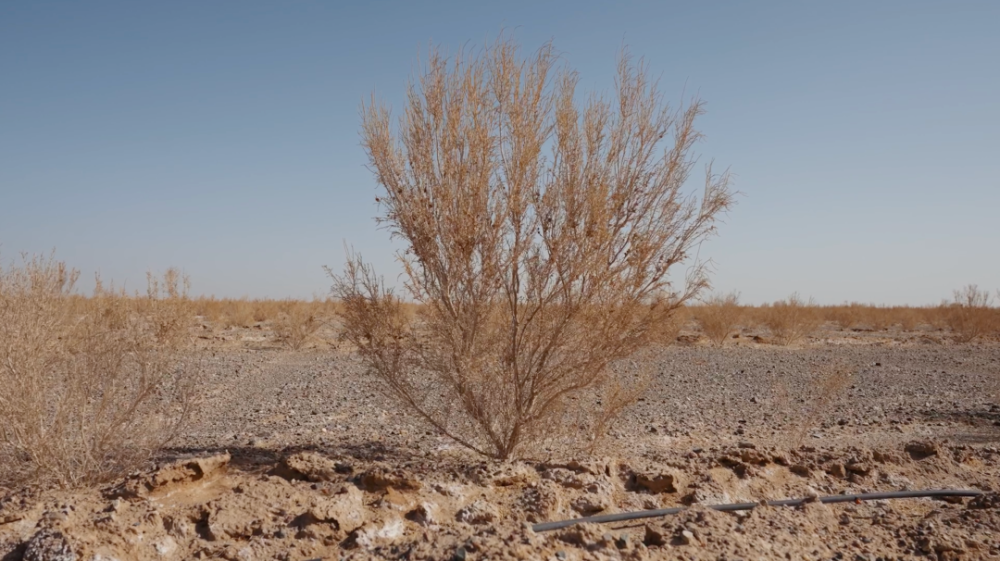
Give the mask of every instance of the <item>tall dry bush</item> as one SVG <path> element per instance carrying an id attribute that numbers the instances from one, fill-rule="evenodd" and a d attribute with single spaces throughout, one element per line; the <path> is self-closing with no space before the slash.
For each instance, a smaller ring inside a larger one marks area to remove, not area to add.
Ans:
<path id="1" fill-rule="evenodd" d="M 0 456 L 0 478 L 69 486 L 103 482 L 137 467 L 173 437 L 190 410 L 193 379 L 178 368 L 177 351 L 185 339 L 186 295 L 180 292 L 161 298 L 160 289 L 178 289 L 178 277 L 170 275 L 151 285 L 148 297 L 133 297 L 99 284 L 92 298 L 78 297 L 73 288 L 79 274 L 51 257 L 26 257 L 0 272 Z"/>
<path id="2" fill-rule="evenodd" d="M 736 330 L 744 314 L 743 309 L 739 304 L 739 296 L 737 292 L 724 295 L 715 294 L 704 300 L 701 306 L 692 307 L 692 312 L 704 335 L 719 345 L 723 345 Z"/>
<path id="3" fill-rule="evenodd" d="M 551 45 L 525 59 L 510 39 L 501 39 L 475 56 L 460 55 L 451 60 L 433 53 L 421 78 L 410 85 L 404 113 L 395 132 L 388 108 L 376 102 L 363 106 L 363 144 L 380 188 L 381 222 L 407 247 L 400 255 L 408 298 L 418 305 L 415 320 L 407 319 L 403 303 L 357 255 L 351 255 L 342 275 L 334 275 L 333 293 L 342 300 L 343 336 L 357 348 L 366 367 L 400 401 L 442 433 L 475 452 L 497 458 L 524 455 L 543 439 L 587 433 L 566 420 L 583 415 L 592 426 L 600 421 L 604 402 L 621 409 L 620 399 L 601 400 L 601 395 L 634 396 L 630 388 L 645 382 L 615 378 L 608 366 L 648 346 L 675 311 L 707 285 L 703 267 L 694 264 L 682 287 L 672 287 L 668 276 L 714 228 L 717 217 L 733 203 L 727 176 L 706 171 L 703 194 L 699 199 L 683 191 L 695 163 L 692 147 L 701 136 L 693 125 L 703 106 L 697 101 L 677 111 L 668 108 L 642 65 L 635 66 L 627 55 L 620 58 L 615 92 L 611 100 L 595 96 L 578 105 L 576 73 L 560 67 Z"/>
<path id="4" fill-rule="evenodd" d="M 1000 327 L 1000 318 L 996 309 L 992 308 L 991 303 L 992 298 L 989 292 L 979 289 L 977 285 L 971 284 L 961 289 L 954 291 L 954 301 L 944 309 L 944 319 L 958 342 L 969 342 L 992 333 Z"/>
<path id="5" fill-rule="evenodd" d="M 760 309 L 761 319 L 762 324 L 768 328 L 774 341 L 783 345 L 788 345 L 799 341 L 813 333 L 822 324 L 822 317 L 813 303 L 804 301 L 796 294 L 792 294 L 789 298 L 775 302 Z"/>

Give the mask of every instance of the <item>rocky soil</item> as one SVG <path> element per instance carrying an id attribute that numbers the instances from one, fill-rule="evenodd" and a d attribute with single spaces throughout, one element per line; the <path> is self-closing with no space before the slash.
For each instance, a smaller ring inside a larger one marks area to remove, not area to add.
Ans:
<path id="1" fill-rule="evenodd" d="M 0 501 L 0 559 L 32 561 L 186 559 L 555 559 L 987 559 L 1000 557 L 1000 344 L 954 344 L 938 333 L 826 332 L 793 349 L 768 345 L 747 334 L 721 349 L 687 336 L 688 344 L 666 347 L 650 360 L 659 375 L 648 395 L 621 418 L 596 454 L 584 455 L 551 445 L 530 461 L 494 463 L 472 455 L 419 424 L 381 393 L 350 355 L 328 344 L 293 352 L 268 344 L 266 332 L 228 333 L 191 353 L 187 367 L 199 369 L 204 401 L 186 433 L 155 467 L 100 489 L 80 491 L 10 489 Z M 734 513 L 711 510 L 706 505 L 788 498 L 927 488 L 976 489 L 985 494 L 972 499 L 910 499 L 827 505 L 814 500 L 798 507 L 766 507 Z M 679 515 L 609 524 L 584 524 L 545 533 L 533 532 L 532 523 L 671 506 L 689 507 Z M 839 384 L 829 383 L 838 371 L 848 377 Z"/>

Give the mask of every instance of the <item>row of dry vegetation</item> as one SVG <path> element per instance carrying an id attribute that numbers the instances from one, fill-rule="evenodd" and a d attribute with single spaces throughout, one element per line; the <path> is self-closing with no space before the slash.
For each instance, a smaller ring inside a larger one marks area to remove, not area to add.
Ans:
<path id="1" fill-rule="evenodd" d="M 809 337 L 821 335 L 823 329 L 857 332 L 911 333 L 938 332 L 957 342 L 1000 339 L 1000 290 L 995 297 L 973 285 L 955 292 L 954 299 L 931 306 L 884 306 L 855 303 L 822 307 L 793 295 L 786 299 L 763 305 L 740 304 L 738 293 L 714 294 L 678 307 L 671 318 L 661 326 L 662 335 L 656 337 L 657 344 L 668 345 L 700 338 L 709 343 L 724 345 L 735 339 L 757 336 L 760 342 L 779 345 L 801 343 Z M 306 300 L 282 299 L 222 299 L 211 297 L 190 298 L 175 301 L 184 309 L 181 333 L 193 337 L 201 333 L 197 328 L 208 328 L 217 331 L 263 330 L 273 334 L 276 343 L 288 348 L 320 347 L 339 341 L 341 304 L 334 298 Z M 420 305 L 402 302 L 406 314 L 415 318 Z M 75 295 L 75 301 L 81 306 L 90 297 Z M 324 326 L 329 328 L 326 334 L 317 333 Z"/>
<path id="2" fill-rule="evenodd" d="M 854 303 L 821 307 L 794 294 L 783 300 L 759 306 L 740 304 L 738 293 L 714 294 L 678 307 L 672 318 L 661 326 L 662 336 L 656 337 L 658 344 L 673 344 L 682 332 L 702 336 L 708 341 L 720 345 L 740 336 L 760 335 L 763 342 L 781 345 L 800 343 L 824 328 L 861 332 L 907 332 L 934 331 L 950 334 L 952 339 L 960 343 L 1000 337 L 1000 289 L 995 296 L 973 284 L 954 292 L 953 299 L 934 306 L 884 306 Z M 311 341 L 318 344 L 324 341 L 316 332 L 325 324 L 337 332 L 341 307 L 336 299 L 290 300 L 267 300 L 199 298 L 189 300 L 191 321 L 220 329 L 265 327 L 275 333 L 276 340 L 291 348 L 299 349 Z M 402 303 L 410 317 L 414 316 L 419 305 Z"/>
<path id="3" fill-rule="evenodd" d="M 403 292 L 397 296 L 359 256 L 351 255 L 343 273 L 332 273 L 334 300 L 296 301 L 191 299 L 186 278 L 175 270 L 149 278 L 146 294 L 130 294 L 101 284 L 86 298 L 73 289 L 79 274 L 52 258 L 27 257 L 0 272 L 0 449 L 2 476 L 73 486 L 115 478 L 146 460 L 178 432 L 194 401 L 195 370 L 182 352 L 199 330 L 268 328 L 284 346 L 302 348 L 327 324 L 358 353 L 369 375 L 431 427 L 470 449 L 495 459 L 529 455 L 550 439 L 596 441 L 620 413 L 654 383 L 652 361 L 640 360 L 642 353 L 677 339 L 678 332 L 692 324 L 720 345 L 747 328 L 765 328 L 770 341 L 788 345 L 811 335 L 826 321 L 848 329 L 914 328 L 923 323 L 952 330 L 961 341 L 996 335 L 999 323 L 988 293 L 968 286 L 948 305 L 925 309 L 861 306 L 819 307 L 795 297 L 760 307 L 741 306 L 735 294 L 698 299 L 709 285 L 705 270 L 692 256 L 733 203 L 728 173 L 716 174 L 709 165 L 696 180 L 699 100 L 674 108 L 667 105 L 643 65 L 621 55 L 614 90 L 609 96 L 583 96 L 577 93 L 578 76 L 547 46 L 527 57 L 505 36 L 480 52 L 449 59 L 433 53 L 423 74 L 409 86 L 403 114 L 396 124 L 385 106 L 374 100 L 362 108 L 362 141 L 379 188 L 380 221 L 402 244 Z M 673 276 L 682 264 L 688 271 L 680 284 Z"/>
<path id="4" fill-rule="evenodd" d="M 816 334 L 821 327 L 828 326 L 842 330 L 874 332 L 933 330 L 949 332 L 955 341 L 963 342 L 1000 337 L 1000 307 L 993 306 L 994 300 L 989 292 L 972 284 L 953 293 L 953 300 L 943 302 L 939 305 L 922 307 L 869 305 L 854 303 L 837 306 L 819 306 L 803 300 L 794 294 L 786 299 L 760 306 L 740 305 L 737 293 L 708 296 L 699 304 L 686 307 L 677 315 L 681 324 L 693 324 L 708 339 L 720 345 L 744 331 L 758 332 L 764 330 L 771 343 L 790 345 Z M 1000 302 L 1000 289 L 995 300 Z"/>

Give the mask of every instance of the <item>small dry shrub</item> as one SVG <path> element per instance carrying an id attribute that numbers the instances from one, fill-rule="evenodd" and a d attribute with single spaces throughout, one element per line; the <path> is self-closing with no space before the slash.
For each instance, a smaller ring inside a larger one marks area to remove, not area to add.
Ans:
<path id="1" fill-rule="evenodd" d="M 782 345 L 788 345 L 796 342 L 812 334 L 822 324 L 822 318 L 814 304 L 800 299 L 797 294 L 793 294 L 787 300 L 777 301 L 770 305 L 761 307 L 760 311 L 763 325 L 768 328 L 775 342 Z"/>
<path id="2" fill-rule="evenodd" d="M 950 304 L 944 300 L 941 304 L 927 307 L 921 310 L 922 321 L 937 331 L 942 331 L 949 328 L 949 323 L 948 321 Z"/>
<path id="3" fill-rule="evenodd" d="M 241 327 L 246 328 L 250 327 L 255 323 L 254 316 L 254 306 L 248 298 L 243 298 L 238 300 L 228 300 L 223 302 L 222 323 L 224 328 Z"/>
<path id="4" fill-rule="evenodd" d="M 651 327 L 652 339 L 657 345 L 666 346 L 677 344 L 681 331 L 687 327 L 691 320 L 691 313 L 688 306 L 682 306 L 677 309 L 673 315 L 667 318 L 661 323 Z"/>
<path id="5" fill-rule="evenodd" d="M 894 322 L 894 318 L 892 309 L 884 306 L 863 306 L 863 322 L 871 329 L 875 331 L 886 331 Z"/>
<path id="6" fill-rule="evenodd" d="M 849 385 L 853 377 L 854 371 L 843 364 L 834 364 L 818 370 L 814 373 L 809 383 L 809 391 L 803 407 L 793 415 L 799 428 L 795 438 L 794 447 L 801 446 L 809 432 L 822 423 L 829 416 Z"/>
<path id="7" fill-rule="evenodd" d="M 979 289 L 975 284 L 966 286 L 962 289 L 954 291 L 954 301 L 944 309 L 944 319 L 958 342 L 969 342 L 992 333 L 998 329 L 998 311 L 991 307 L 991 296 L 989 292 Z"/>
<path id="8" fill-rule="evenodd" d="M 51 257 L 28 257 L 0 272 L 0 389 L 0 477 L 10 480 L 74 486 L 107 481 L 137 467 L 175 435 L 191 406 L 193 378 L 178 368 L 177 352 L 184 340 L 189 309 L 177 275 L 169 274 L 151 285 L 147 297 L 131 297 L 99 283 L 92 298 L 81 298 L 72 291 L 79 274 Z M 169 294 L 161 298 L 160 289 Z"/>
<path id="9" fill-rule="evenodd" d="M 691 307 L 692 314 L 699 325 L 703 334 L 711 340 L 720 345 L 724 344 L 737 329 L 739 323 L 744 315 L 744 310 L 739 304 L 739 294 L 734 292 L 726 295 L 714 295 L 704 300 L 702 305 Z"/>
<path id="10" fill-rule="evenodd" d="M 834 323 L 839 329 L 844 330 L 849 329 L 854 325 L 858 318 L 853 304 L 848 306 L 831 306 L 823 307 L 818 310 L 824 321 L 828 321 Z"/>
<path id="11" fill-rule="evenodd" d="M 284 310 L 279 314 L 272 327 L 278 339 L 289 348 L 296 349 L 301 349 L 308 339 L 313 336 L 323 324 L 315 312 L 321 306 L 315 306 L 307 302 L 286 301 L 284 305 Z"/>

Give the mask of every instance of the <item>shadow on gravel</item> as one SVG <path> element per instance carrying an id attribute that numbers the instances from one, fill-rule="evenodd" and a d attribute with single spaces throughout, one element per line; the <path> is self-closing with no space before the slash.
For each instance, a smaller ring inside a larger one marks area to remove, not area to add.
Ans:
<path id="1" fill-rule="evenodd" d="M 936 422 L 954 423 L 959 425 L 948 431 L 942 431 L 942 435 L 964 444 L 991 444 L 1000 442 L 1000 407 L 994 406 L 987 410 L 943 411 L 935 409 L 927 409 L 917 412 L 916 416 L 922 421 L 931 423 Z M 962 431 L 961 426 L 974 427 L 976 431 Z"/>
<path id="2" fill-rule="evenodd" d="M 24 554 L 27 547 L 27 542 L 21 544 L 14 549 L 2 557 L 0 557 L 0 561 L 20 561 L 24 558 Z"/>
<path id="3" fill-rule="evenodd" d="M 301 452 L 315 452 L 331 458 L 347 458 L 364 461 L 387 462 L 400 465 L 416 462 L 426 458 L 420 456 L 411 450 L 389 445 L 382 442 L 370 441 L 355 444 L 313 445 L 298 445 L 277 449 L 262 448 L 249 446 L 217 447 L 175 447 L 164 450 L 157 459 L 162 462 L 166 462 L 193 457 L 204 457 L 227 453 L 231 454 L 230 467 L 247 472 L 258 472 L 269 469 L 289 455 Z"/>

